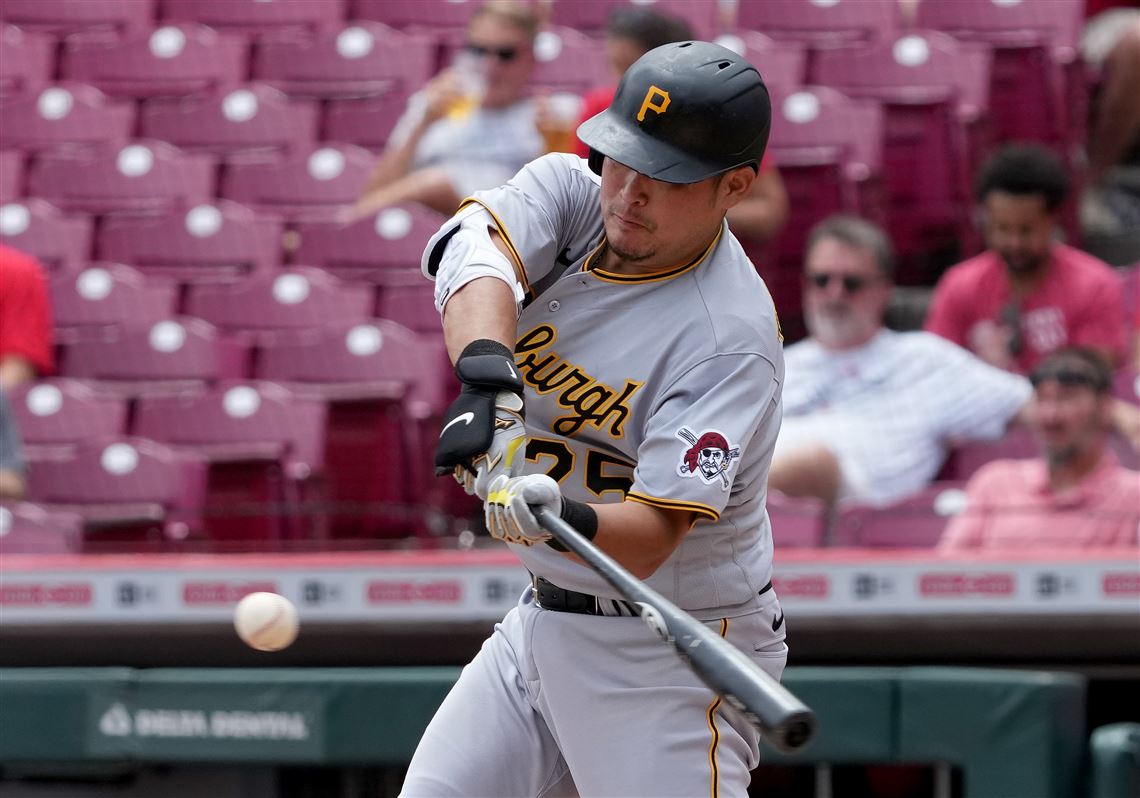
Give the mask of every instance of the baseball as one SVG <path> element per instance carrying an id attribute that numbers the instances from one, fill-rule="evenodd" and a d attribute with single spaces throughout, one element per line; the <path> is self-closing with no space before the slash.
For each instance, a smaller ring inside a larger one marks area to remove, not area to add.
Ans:
<path id="1" fill-rule="evenodd" d="M 287 598 L 275 593 L 261 592 L 247 594 L 235 607 L 234 624 L 238 636 L 248 645 L 255 649 L 263 651 L 278 651 L 287 647 L 296 639 L 299 628 L 298 615 L 295 607 Z"/>

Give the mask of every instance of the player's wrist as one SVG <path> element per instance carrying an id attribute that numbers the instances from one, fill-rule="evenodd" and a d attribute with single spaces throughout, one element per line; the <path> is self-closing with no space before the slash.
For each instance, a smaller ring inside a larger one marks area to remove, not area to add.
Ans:
<path id="1" fill-rule="evenodd" d="M 523 383 L 514 364 L 513 352 L 505 345 L 492 339 L 478 339 L 469 343 L 462 351 L 455 364 L 455 374 L 464 386 L 464 390 L 485 391 L 493 395 L 503 390 L 510 391 L 522 397 L 524 388 Z"/>
<path id="2" fill-rule="evenodd" d="M 591 540 L 596 536 L 598 529 L 598 518 L 596 510 L 588 503 L 576 501 L 563 496 L 560 517 L 587 539 Z M 565 552 L 569 550 L 554 538 L 546 540 L 546 544 L 558 551 Z"/>

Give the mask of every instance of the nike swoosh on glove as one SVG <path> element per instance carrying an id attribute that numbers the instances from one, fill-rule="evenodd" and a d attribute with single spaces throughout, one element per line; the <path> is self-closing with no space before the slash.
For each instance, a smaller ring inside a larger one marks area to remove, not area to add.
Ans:
<path id="1" fill-rule="evenodd" d="M 558 484 L 548 476 L 539 473 L 513 478 L 501 474 L 490 482 L 488 495 L 485 504 L 486 525 L 492 537 L 506 542 L 530 546 L 547 541 L 552 537 L 539 523 L 530 509 L 529 504 L 541 506 L 557 516 L 562 514 L 563 500 Z"/>

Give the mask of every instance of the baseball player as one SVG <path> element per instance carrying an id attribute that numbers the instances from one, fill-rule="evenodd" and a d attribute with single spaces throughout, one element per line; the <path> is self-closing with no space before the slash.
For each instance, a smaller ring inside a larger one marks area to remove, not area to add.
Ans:
<path id="1" fill-rule="evenodd" d="M 725 223 L 725 212 L 747 195 L 766 147 L 770 120 L 769 95 L 756 69 L 729 49 L 690 40 L 653 49 L 626 71 L 610 108 L 582 124 L 577 134 L 590 148 L 589 159 L 557 153 L 533 161 L 505 186 L 474 195 L 428 244 L 422 266 L 434 279 L 448 347 L 464 388 L 445 418 L 435 463 L 485 500 L 487 528 L 514 551 L 533 575 L 533 583 L 467 667 L 428 727 L 411 762 L 402 793 L 407 796 L 743 796 L 758 757 L 756 732 L 722 703 L 597 574 L 558 545 L 535 520 L 528 504 L 554 511 L 631 571 L 779 677 L 786 661 L 785 626 L 771 583 L 772 541 L 765 505 L 767 474 L 780 422 L 783 361 L 777 317 L 769 293 Z"/>

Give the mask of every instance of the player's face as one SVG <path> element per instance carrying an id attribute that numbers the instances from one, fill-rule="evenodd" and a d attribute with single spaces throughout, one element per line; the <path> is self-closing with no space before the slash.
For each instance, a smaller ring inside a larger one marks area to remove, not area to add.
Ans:
<path id="1" fill-rule="evenodd" d="M 601 200 L 608 247 L 626 265 L 634 270 L 649 271 L 681 265 L 697 257 L 708 245 L 719 228 L 726 211 L 747 194 L 754 174 L 749 166 L 734 170 L 721 177 L 690 184 L 677 184 L 651 179 L 607 157 L 602 168 Z"/>
<path id="2" fill-rule="evenodd" d="M 864 248 L 849 245 L 835 239 L 825 238 L 815 244 L 807 253 L 804 277 L 804 299 L 805 321 L 811 336 L 825 346 L 836 349 L 852 348 L 863 344 L 879 330 L 891 292 L 891 285 L 876 263 L 873 253 Z"/>
<path id="3" fill-rule="evenodd" d="M 1055 225 L 1055 215 L 1047 210 L 1042 197 L 1035 195 L 1015 195 L 1000 191 L 992 191 L 984 199 L 985 231 L 987 246 L 999 254 L 1011 273 L 1018 274 L 1033 274 L 1047 263 L 1050 255 Z"/>
<path id="4" fill-rule="evenodd" d="M 1035 387 L 1033 412 L 1034 425 L 1048 460 L 1055 465 L 1063 465 L 1093 449 L 1100 449 L 1110 425 L 1111 401 L 1106 395 L 1099 395 L 1086 385 L 1066 385 L 1056 380 L 1046 380 Z"/>
<path id="5" fill-rule="evenodd" d="M 492 14 L 486 14 L 471 21 L 467 34 L 466 45 L 468 51 L 481 56 L 481 67 L 486 78 L 486 85 L 483 103 L 486 107 L 497 108 L 512 104 L 522 97 L 534 65 L 533 48 L 525 32 L 514 25 Z"/>

